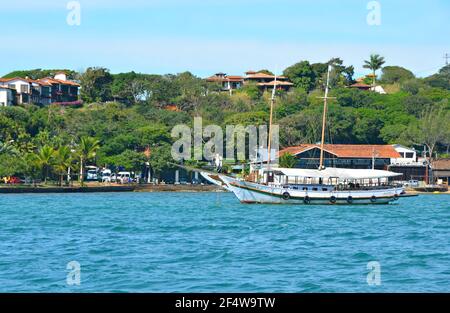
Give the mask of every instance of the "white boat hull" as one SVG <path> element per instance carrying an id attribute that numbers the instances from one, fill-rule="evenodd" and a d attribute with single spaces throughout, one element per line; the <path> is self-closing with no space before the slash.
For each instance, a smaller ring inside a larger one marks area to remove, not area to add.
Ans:
<path id="1" fill-rule="evenodd" d="M 288 188 L 269 186 L 243 181 L 223 175 L 219 175 L 220 179 L 227 184 L 228 190 L 232 191 L 239 200 L 243 203 L 257 203 L 280 204 L 343 204 L 347 205 L 352 204 L 387 204 L 398 200 L 400 195 L 404 192 L 403 188 L 392 188 L 368 190 L 347 190 L 337 191 L 329 185 L 328 191 L 296 190 Z"/>

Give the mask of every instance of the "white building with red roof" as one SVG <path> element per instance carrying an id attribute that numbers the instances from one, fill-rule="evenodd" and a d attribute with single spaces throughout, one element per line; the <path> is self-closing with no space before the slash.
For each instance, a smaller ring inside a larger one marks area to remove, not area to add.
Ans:
<path id="1" fill-rule="evenodd" d="M 263 72 L 247 71 L 244 76 L 230 76 L 224 73 L 218 73 L 210 77 L 206 78 L 207 83 L 208 82 L 221 84 L 222 90 L 227 91 L 241 88 L 243 86 L 246 84 L 253 83 L 259 87 L 264 90 L 272 89 L 276 85 L 277 90 L 288 90 L 295 85 L 288 81 L 287 77 L 283 76 L 277 76 L 273 75 Z"/>
<path id="2" fill-rule="evenodd" d="M 56 74 L 54 78 L 48 77 L 36 80 L 31 79 L 27 77 L 25 78 L 18 77 L 12 78 L 0 78 L 0 87 L 6 87 L 15 91 L 15 103 L 19 104 L 28 103 L 47 105 L 53 103 L 68 103 L 78 101 L 78 93 L 80 85 L 78 83 L 68 80 L 66 74 L 62 72 Z"/>

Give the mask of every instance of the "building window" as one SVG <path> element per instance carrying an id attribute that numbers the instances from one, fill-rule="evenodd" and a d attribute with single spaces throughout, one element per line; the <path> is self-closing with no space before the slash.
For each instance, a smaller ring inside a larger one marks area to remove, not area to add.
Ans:
<path id="1" fill-rule="evenodd" d="M 28 86 L 26 85 L 21 85 L 21 92 L 24 93 L 28 93 Z"/>

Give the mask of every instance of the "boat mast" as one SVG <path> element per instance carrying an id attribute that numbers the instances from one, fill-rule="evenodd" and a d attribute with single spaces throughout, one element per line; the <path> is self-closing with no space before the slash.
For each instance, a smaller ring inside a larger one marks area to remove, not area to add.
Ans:
<path id="1" fill-rule="evenodd" d="M 275 99 L 276 90 L 277 80 L 277 76 L 275 75 L 274 85 L 272 93 L 271 101 L 270 106 L 269 128 L 268 141 L 268 169 L 270 172 L 271 158 L 271 148 L 272 132 L 273 114 L 273 110 Z M 267 175 L 267 179 L 268 181 L 268 177 Z"/>
<path id="2" fill-rule="evenodd" d="M 324 105 L 323 113 L 322 128 L 321 142 L 320 149 L 320 161 L 319 170 L 323 170 L 325 168 L 324 165 L 324 146 L 325 138 L 326 120 L 327 108 L 327 104 L 329 89 L 329 84 L 331 68 L 331 65 L 329 65 L 328 68 L 326 86 L 325 90 Z"/>

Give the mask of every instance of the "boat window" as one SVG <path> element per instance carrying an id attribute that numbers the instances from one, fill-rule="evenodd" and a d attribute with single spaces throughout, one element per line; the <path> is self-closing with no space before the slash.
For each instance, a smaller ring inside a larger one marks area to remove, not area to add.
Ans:
<path id="1" fill-rule="evenodd" d="M 306 191 L 309 189 L 307 187 L 303 187 L 303 190 Z"/>
<path id="2" fill-rule="evenodd" d="M 322 188 L 322 191 L 328 191 L 328 188 Z"/>
<path id="3" fill-rule="evenodd" d="M 314 191 L 318 191 L 318 188 L 315 187 L 311 189 Z"/>

